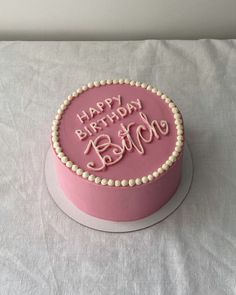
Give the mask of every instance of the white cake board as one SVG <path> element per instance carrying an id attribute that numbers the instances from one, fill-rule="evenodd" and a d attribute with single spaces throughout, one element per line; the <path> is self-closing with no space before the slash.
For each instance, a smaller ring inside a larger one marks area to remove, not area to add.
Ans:
<path id="1" fill-rule="evenodd" d="M 116 222 L 97 218 L 87 214 L 82 211 L 75 206 L 65 196 L 58 183 L 55 169 L 53 161 L 53 152 L 50 147 L 47 153 L 45 165 L 45 174 L 47 186 L 50 193 L 53 199 L 57 205 L 63 212 L 76 221 L 81 224 L 90 228 L 102 231 L 118 233 L 125 232 L 129 232 L 138 230 L 146 228 L 158 223 L 165 219 L 179 207 L 189 192 L 192 180 L 193 172 L 193 167 L 191 155 L 188 145 L 186 145 L 185 148 L 183 160 L 183 164 L 182 179 L 178 189 L 174 196 L 161 208 L 156 212 L 149 216 L 139 220 L 134 221 Z"/>

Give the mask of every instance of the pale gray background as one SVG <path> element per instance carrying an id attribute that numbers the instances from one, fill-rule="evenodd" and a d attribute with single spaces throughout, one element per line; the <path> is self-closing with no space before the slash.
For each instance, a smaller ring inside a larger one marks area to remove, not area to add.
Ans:
<path id="1" fill-rule="evenodd" d="M 0 40 L 92 40 L 102 40 L 167 39 L 230 38 L 236 38 L 236 0 L 51 0 L 47 1 L 43 0 L 0 0 Z"/>
<path id="2" fill-rule="evenodd" d="M 236 295 L 236 186 L 235 182 L 236 168 L 236 41 L 231 40 L 225 41 L 202 40 L 198 41 L 86 42 L 0 42 L 0 198 L 0 295 L 48 294 L 89 295 Z M 59 105 L 69 93 L 83 84 L 98 79 L 114 78 L 125 77 L 150 83 L 165 91 L 179 106 L 184 116 L 188 142 L 192 151 L 195 171 L 191 190 L 187 198 L 178 210 L 162 223 L 142 231 L 125 234 L 115 234 L 99 232 L 84 227 L 71 220 L 58 209 L 48 193 L 44 177 L 44 163 L 49 144 L 51 122 Z"/>

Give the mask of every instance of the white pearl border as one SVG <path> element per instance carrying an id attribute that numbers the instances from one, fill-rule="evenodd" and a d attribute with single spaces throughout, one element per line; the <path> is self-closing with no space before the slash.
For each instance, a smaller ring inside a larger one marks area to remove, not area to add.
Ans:
<path id="1" fill-rule="evenodd" d="M 132 187 L 137 185 L 145 184 L 152 181 L 157 178 L 171 167 L 178 157 L 182 151 L 184 143 L 184 130 L 182 118 L 180 111 L 174 103 L 168 96 L 164 94 L 159 90 L 145 83 L 140 82 L 127 79 L 119 79 L 117 80 L 106 80 L 96 81 L 83 86 L 79 88 L 65 99 L 58 110 L 52 125 L 52 132 L 51 137 L 54 150 L 58 157 L 64 165 L 70 169 L 75 173 L 81 177 L 97 184 L 105 186 L 125 187 L 128 186 Z M 63 152 L 59 142 L 59 126 L 63 113 L 67 108 L 73 99 L 77 97 L 82 93 L 94 87 L 99 87 L 105 85 L 110 85 L 112 84 L 128 84 L 135 87 L 140 87 L 154 93 L 163 100 L 167 103 L 173 114 L 175 120 L 175 124 L 177 132 L 177 137 L 176 144 L 174 150 L 167 160 L 156 170 L 152 173 L 143 177 L 134 179 L 129 179 L 117 180 L 102 178 L 91 174 L 87 171 L 85 171 L 73 163 Z"/>

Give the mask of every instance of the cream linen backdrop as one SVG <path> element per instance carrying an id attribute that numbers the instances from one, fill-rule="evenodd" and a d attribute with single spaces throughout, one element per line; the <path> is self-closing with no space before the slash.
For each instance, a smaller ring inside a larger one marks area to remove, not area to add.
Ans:
<path id="1" fill-rule="evenodd" d="M 1 156 L 0 177 L 0 294 L 67 294 L 85 295 L 89 294 L 102 295 L 187 295 L 191 294 L 228 295 L 236 294 L 236 91 L 236 40 L 164 41 L 148 41 L 116 42 L 0 42 L 0 152 Z M 48 193 L 44 177 L 44 163 L 49 144 L 49 138 L 51 122 L 59 105 L 68 94 L 82 84 L 96 79 L 127 77 L 153 84 L 173 98 L 183 112 L 187 134 L 187 140 L 192 151 L 195 171 L 191 190 L 187 198 L 178 210 L 162 223 L 141 231 L 125 234 L 114 234 L 95 231 L 78 224 L 66 216 L 58 209 Z"/>

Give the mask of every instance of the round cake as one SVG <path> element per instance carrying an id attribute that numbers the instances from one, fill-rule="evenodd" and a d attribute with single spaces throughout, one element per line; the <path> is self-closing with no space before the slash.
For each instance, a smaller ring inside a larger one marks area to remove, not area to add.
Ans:
<path id="1" fill-rule="evenodd" d="M 58 183 L 63 191 L 66 198 L 82 211 L 98 218 L 115 221 L 130 221 L 143 218 L 153 213 L 162 207 L 175 193 L 180 183 L 184 143 L 184 131 L 182 115 L 173 101 L 159 90 L 147 84 L 127 79 L 96 81 L 83 86 L 66 98 L 59 108 L 53 123 L 51 140 Z"/>

